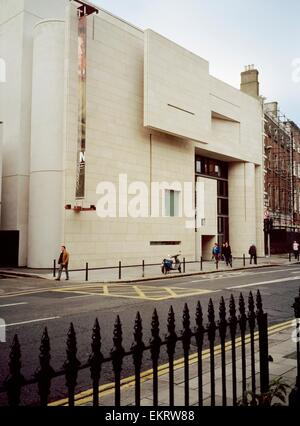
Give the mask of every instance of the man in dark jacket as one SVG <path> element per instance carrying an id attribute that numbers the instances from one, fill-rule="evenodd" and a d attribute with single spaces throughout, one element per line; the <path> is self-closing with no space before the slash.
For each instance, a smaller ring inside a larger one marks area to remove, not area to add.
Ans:
<path id="1" fill-rule="evenodd" d="M 231 248 L 228 242 L 226 242 L 224 247 L 223 249 L 223 253 L 226 263 L 227 267 L 229 264 L 232 268 L 232 255 Z"/>
<path id="2" fill-rule="evenodd" d="M 256 266 L 257 262 L 257 252 L 256 247 L 254 244 L 250 246 L 249 250 L 250 260 L 250 264 L 252 264 L 252 260 L 254 260 L 254 263 Z"/>

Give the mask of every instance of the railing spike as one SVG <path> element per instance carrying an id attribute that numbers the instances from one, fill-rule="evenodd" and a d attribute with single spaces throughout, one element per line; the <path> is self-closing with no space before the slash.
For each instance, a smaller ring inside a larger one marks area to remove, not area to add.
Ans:
<path id="1" fill-rule="evenodd" d="M 120 406 L 121 400 L 120 384 L 123 359 L 125 351 L 122 345 L 123 338 L 122 327 L 121 321 L 119 315 L 118 315 L 115 322 L 113 334 L 113 341 L 114 345 L 111 351 L 112 363 L 115 376 L 115 406 Z"/>
<path id="2" fill-rule="evenodd" d="M 244 297 L 242 293 L 240 293 L 239 300 L 239 309 L 241 314 L 244 313 L 245 313 L 245 304 Z"/>
<path id="3" fill-rule="evenodd" d="M 66 385 L 68 389 L 69 399 L 69 406 L 74 406 L 75 401 L 74 398 L 75 390 L 77 383 L 78 369 L 81 363 L 77 358 L 77 343 L 76 334 L 73 323 L 71 323 L 70 326 L 67 337 L 67 347 L 66 351 L 67 355 L 67 359 L 64 364 L 66 380 Z"/>
<path id="4" fill-rule="evenodd" d="M 226 311 L 225 301 L 223 296 L 222 296 L 220 301 L 219 310 L 219 323 L 218 321 L 220 339 L 221 345 L 221 362 L 222 384 L 222 405 L 225 406 L 227 405 L 227 400 L 226 377 L 226 357 L 225 344 L 227 328 Z"/>
<path id="5" fill-rule="evenodd" d="M 256 317 L 255 312 L 255 307 L 254 298 L 252 292 L 250 291 L 248 299 L 248 319 L 250 328 L 255 328 L 255 321 Z"/>
<path id="6" fill-rule="evenodd" d="M 161 342 L 159 324 L 159 320 L 156 308 L 152 314 L 151 329 L 150 349 L 153 368 L 153 406 L 158 406 L 158 361 L 160 352 Z"/>
<path id="7" fill-rule="evenodd" d="M 203 325 L 203 314 L 202 307 L 200 301 L 197 302 L 195 320 L 196 324 L 195 331 L 195 336 L 197 347 L 198 363 L 197 361 L 198 367 L 198 405 L 203 407 L 203 371 L 202 352 L 203 344 L 205 329 Z"/>
<path id="8" fill-rule="evenodd" d="M 134 338 L 136 343 L 141 343 L 143 335 L 142 328 L 142 321 L 141 316 L 139 312 L 137 312 L 134 328 Z"/>
<path id="9" fill-rule="evenodd" d="M 167 322 L 167 327 L 169 336 L 173 335 L 175 331 L 175 316 L 174 311 L 172 305 L 169 310 Z"/>
<path id="10" fill-rule="evenodd" d="M 208 324 L 207 328 L 208 336 L 210 351 L 210 377 L 211 387 L 210 391 L 211 397 L 211 406 L 215 406 L 215 364 L 214 345 L 216 333 L 216 329 L 215 316 L 214 306 L 212 300 L 212 299 L 209 300 L 208 309 Z"/>
<path id="11" fill-rule="evenodd" d="M 189 353 L 191 341 L 192 332 L 190 328 L 190 316 L 189 309 L 187 303 L 185 303 L 183 313 L 183 315 L 182 324 L 183 322 L 182 340 L 184 355 L 184 384 L 185 382 L 184 390 L 185 402 L 185 406 L 189 406 Z"/>
<path id="12" fill-rule="evenodd" d="M 152 340 L 155 339 L 159 338 L 159 331 L 160 333 L 159 324 L 159 320 L 158 316 L 157 311 L 155 308 L 152 316 L 151 327 Z"/>
<path id="13" fill-rule="evenodd" d="M 257 309 L 256 314 L 258 318 L 259 316 L 259 318 L 264 314 L 263 307 L 262 299 L 260 291 L 258 289 L 256 297 L 256 305 Z"/>
<path id="14" fill-rule="evenodd" d="M 234 327 L 235 330 L 237 325 L 236 307 L 234 296 L 231 294 L 229 305 L 229 312 L 230 316 L 229 317 L 229 321 L 230 327 Z"/>
<path id="15" fill-rule="evenodd" d="M 9 369 L 10 375 L 5 379 L 4 385 L 7 391 L 8 401 L 8 405 L 14 407 L 19 406 L 20 402 L 21 392 L 22 385 L 24 384 L 25 380 L 21 372 L 22 363 L 21 362 L 21 349 L 19 341 L 17 334 L 16 334 L 13 339 L 10 352 L 9 359 Z"/>
<path id="16" fill-rule="evenodd" d="M 136 316 L 134 328 L 134 342 L 132 345 L 131 349 L 133 357 L 133 361 L 135 369 L 135 400 L 136 406 L 140 406 L 141 392 L 141 384 L 140 375 L 144 350 L 145 346 L 143 342 L 143 335 L 142 320 L 139 311 Z"/>
<path id="17" fill-rule="evenodd" d="M 89 361 L 91 377 L 93 384 L 93 405 L 94 407 L 99 405 L 99 383 L 101 375 L 102 363 L 104 358 L 101 352 L 101 332 L 99 323 L 97 317 L 94 324 L 92 335 L 91 352 L 89 357 Z"/>
<path id="18" fill-rule="evenodd" d="M 210 323 L 214 323 L 215 321 L 215 314 L 214 305 L 212 299 L 209 300 L 208 309 L 208 322 Z"/>
<path id="19" fill-rule="evenodd" d="M 167 328 L 168 332 L 166 336 L 167 352 L 169 360 L 169 404 L 172 408 L 174 405 L 174 357 L 177 339 L 177 335 L 175 331 L 175 317 L 173 308 L 171 305 L 168 315 L 167 324 Z"/>
<path id="20" fill-rule="evenodd" d="M 256 389 L 255 365 L 255 347 L 254 334 L 256 322 L 255 306 L 254 299 L 252 292 L 250 291 L 248 299 L 248 320 L 250 336 L 250 348 L 251 370 L 251 384 L 252 398 L 251 405 L 256 405 L 255 395 Z"/>
<path id="21" fill-rule="evenodd" d="M 200 301 L 198 301 L 197 304 L 196 310 L 196 314 L 195 319 L 197 327 L 198 326 L 202 326 L 203 324 L 203 314 L 202 307 Z"/>
<path id="22" fill-rule="evenodd" d="M 248 305 L 249 311 L 252 311 L 250 312 L 254 311 L 254 298 L 252 293 L 250 290 L 248 300 Z"/>
<path id="23" fill-rule="evenodd" d="M 34 374 L 38 381 L 38 392 L 40 396 L 41 406 L 47 406 L 49 395 L 50 395 L 51 381 L 54 375 L 54 371 L 50 364 L 51 357 L 50 350 L 51 350 L 49 337 L 47 327 L 46 327 L 42 336 L 41 342 L 39 359 L 40 363 L 40 369 Z"/>
<path id="24" fill-rule="evenodd" d="M 190 326 L 190 316 L 189 309 L 187 304 L 186 302 L 184 307 L 183 314 L 183 326 L 184 330 L 188 330 Z"/>
<path id="25" fill-rule="evenodd" d="M 222 295 L 220 302 L 219 308 L 219 312 L 220 322 L 222 322 L 226 321 L 226 307 L 224 298 Z"/>
<path id="26" fill-rule="evenodd" d="M 232 375 L 232 395 L 233 405 L 236 406 L 237 404 L 237 383 L 236 360 L 236 335 L 238 320 L 236 314 L 236 306 L 234 297 L 231 293 L 229 304 L 229 323 L 231 342 L 231 353 L 232 369 L 231 367 Z M 242 336 L 242 346 L 244 341 Z M 242 356 L 243 354 L 243 347 L 242 349 Z M 242 358 L 242 365 L 244 361 Z"/>
<path id="27" fill-rule="evenodd" d="M 230 318 L 235 318 L 236 316 L 236 306 L 234 296 L 231 294 L 230 298 L 229 307 Z"/>
<path id="28" fill-rule="evenodd" d="M 219 310 L 219 330 L 221 339 L 225 338 L 226 334 L 227 323 L 226 318 L 226 307 L 224 297 L 222 296 L 220 301 Z"/>

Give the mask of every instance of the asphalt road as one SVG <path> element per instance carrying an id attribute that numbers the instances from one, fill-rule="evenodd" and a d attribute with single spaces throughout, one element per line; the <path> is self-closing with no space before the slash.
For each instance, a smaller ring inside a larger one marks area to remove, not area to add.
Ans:
<path id="1" fill-rule="evenodd" d="M 22 352 L 22 372 L 26 378 L 30 378 L 37 369 L 40 341 L 44 327 L 48 328 L 51 346 L 51 363 L 54 369 L 60 369 L 66 358 L 66 339 L 70 323 L 73 322 L 77 334 L 78 358 L 82 363 L 86 362 L 90 353 L 92 329 L 96 316 L 100 322 L 102 341 L 102 352 L 107 356 L 113 345 L 112 338 L 115 316 L 120 315 L 123 327 L 123 343 L 126 350 L 130 349 L 133 339 L 133 329 L 136 312 L 140 311 L 143 321 L 145 343 L 149 343 L 152 313 L 155 307 L 158 311 L 160 322 L 161 337 L 165 335 L 168 310 L 171 304 L 175 310 L 177 333 L 182 330 L 182 312 L 185 302 L 189 305 L 193 328 L 197 300 L 201 301 L 206 322 L 208 300 L 213 299 L 218 320 L 219 299 L 223 296 L 228 306 L 229 296 L 233 294 L 237 302 L 241 291 L 247 300 L 250 290 L 254 293 L 259 289 L 263 299 L 264 310 L 269 314 L 269 324 L 279 323 L 293 318 L 292 304 L 299 291 L 300 277 L 300 265 L 295 264 L 290 266 L 272 267 L 243 271 L 237 271 L 200 276 L 185 277 L 139 283 L 134 283 L 135 287 L 129 285 L 111 286 L 107 289 L 81 284 L 60 283 L 28 278 L 14 278 L 0 277 L 0 317 L 6 321 L 6 343 L 0 343 L 0 385 L 8 373 L 9 348 L 14 335 L 18 334 Z M 66 396 L 63 378 L 54 380 L 50 400 L 54 401 Z M 91 388 L 89 371 L 84 371 L 79 374 L 77 392 Z M 22 402 L 34 404 L 38 401 L 35 387 L 27 387 L 22 394 Z M 133 374 L 132 360 L 126 359 L 123 370 L 123 378 Z M 109 369 L 104 369 L 101 383 L 113 382 L 113 375 Z M 151 368 L 151 362 L 147 353 L 144 358 L 143 369 Z M 4 395 L 0 395 L 0 406 L 7 402 Z M 178 345 L 176 357 L 182 356 L 182 350 Z M 161 362 L 167 361 L 166 354 L 162 351 Z M 196 350 L 192 345 L 191 352 Z"/>

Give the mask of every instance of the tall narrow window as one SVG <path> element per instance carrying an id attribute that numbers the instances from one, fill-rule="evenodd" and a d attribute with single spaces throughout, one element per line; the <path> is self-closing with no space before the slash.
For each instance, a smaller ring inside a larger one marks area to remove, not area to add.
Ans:
<path id="1" fill-rule="evenodd" d="M 179 213 L 179 191 L 171 190 L 165 190 L 165 216 L 170 217 L 178 217 Z"/>
<path id="2" fill-rule="evenodd" d="M 86 59 L 87 37 L 87 20 L 85 15 L 79 17 L 78 28 L 78 58 L 79 94 L 78 117 L 78 131 L 77 162 L 76 185 L 76 198 L 80 199 L 85 197 L 85 163 L 86 141 Z"/>

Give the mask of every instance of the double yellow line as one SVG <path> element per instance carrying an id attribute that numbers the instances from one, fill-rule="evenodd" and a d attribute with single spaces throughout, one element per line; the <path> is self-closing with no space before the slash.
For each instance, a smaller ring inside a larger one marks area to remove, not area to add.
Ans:
<path id="1" fill-rule="evenodd" d="M 78 393 L 75 397 L 75 405 L 78 406 L 93 402 L 93 390 L 91 389 Z M 293 326 L 294 322 L 293 320 L 289 320 L 289 321 L 271 326 L 268 329 L 268 334 L 269 336 L 284 330 Z M 99 386 L 99 395 L 100 399 L 106 396 L 114 393 L 115 387 L 114 381 L 111 383 Z M 135 376 L 131 376 L 121 380 L 121 391 L 134 387 L 135 383 Z M 141 373 L 141 383 L 144 383 L 153 379 L 153 369 L 150 369 Z M 166 375 L 169 371 L 169 364 L 167 363 L 158 367 L 158 376 Z M 184 358 L 180 358 L 174 362 L 174 371 L 178 370 L 184 367 Z M 68 406 L 68 399 L 62 399 L 49 404 L 49 406 Z M 199 354 L 195 353 L 189 356 L 189 364 L 191 365 L 197 363 Z M 202 359 L 204 360 L 210 358 L 210 349 L 202 350 Z M 221 354 L 221 344 L 214 347 L 214 354 L 216 356 Z M 225 345 L 225 350 L 227 351 L 231 350 L 232 346 L 229 340 Z M 237 348 L 241 346 L 241 339 L 240 337 L 236 339 L 236 346 Z M 250 343 L 250 335 L 248 334 L 245 338 L 245 342 L 246 344 Z M 255 340 L 258 340 L 258 332 L 255 332 L 254 336 Z"/>

